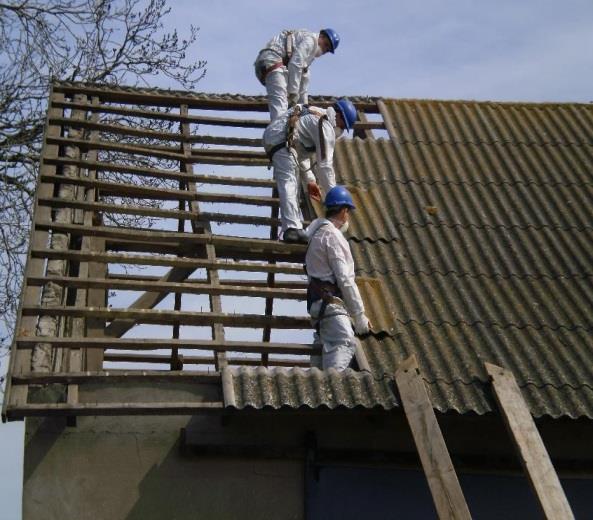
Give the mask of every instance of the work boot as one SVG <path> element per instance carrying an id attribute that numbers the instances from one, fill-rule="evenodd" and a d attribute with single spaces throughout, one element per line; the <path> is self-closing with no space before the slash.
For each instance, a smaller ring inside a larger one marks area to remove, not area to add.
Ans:
<path id="1" fill-rule="evenodd" d="M 287 243 L 294 243 L 307 244 L 308 240 L 307 236 L 304 230 L 295 228 L 289 228 L 284 232 L 282 240 Z"/>

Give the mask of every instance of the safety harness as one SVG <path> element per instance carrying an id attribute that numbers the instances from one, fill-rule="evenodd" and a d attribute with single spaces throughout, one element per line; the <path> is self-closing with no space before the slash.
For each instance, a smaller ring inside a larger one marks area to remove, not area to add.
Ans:
<path id="1" fill-rule="evenodd" d="M 315 277 L 309 276 L 309 284 L 307 290 L 307 311 L 309 312 L 314 302 L 322 300 L 315 327 L 318 334 L 319 333 L 320 323 L 322 319 L 344 314 L 340 312 L 325 316 L 326 309 L 329 304 L 334 304 L 343 305 L 342 293 L 338 285 L 329 281 L 325 281 Z M 313 238 L 318 231 L 323 227 L 331 224 L 325 223 L 321 225 L 309 239 L 309 244 L 307 248 L 307 253 Z M 307 274 L 306 262 L 303 266 L 306 274 Z"/>
<path id="2" fill-rule="evenodd" d="M 261 84 L 265 86 L 265 81 L 268 74 L 277 69 L 283 66 L 287 67 L 292 57 L 294 45 L 294 31 L 288 31 L 286 37 L 286 53 L 283 55 L 281 60 L 267 67 L 262 63 L 256 67 L 256 75 Z M 260 51 L 259 55 L 265 51 L 270 51 L 276 53 L 278 52 L 274 49 L 266 47 Z M 304 68 L 303 72 L 307 74 L 308 68 Z"/>
<path id="3" fill-rule="evenodd" d="M 300 118 L 306 115 L 311 114 L 318 117 L 318 132 L 319 136 L 321 160 L 325 160 L 327 154 L 326 147 L 326 143 L 323 131 L 323 122 L 329 119 L 327 115 L 308 105 L 296 105 L 288 118 L 285 133 L 285 140 L 271 147 L 267 152 L 268 157 L 271 165 L 274 154 L 278 151 L 284 148 L 290 149 L 294 148 L 294 142 L 297 132 L 297 126 Z M 305 147 L 306 151 L 311 152 L 315 151 L 315 146 L 311 147 Z"/>

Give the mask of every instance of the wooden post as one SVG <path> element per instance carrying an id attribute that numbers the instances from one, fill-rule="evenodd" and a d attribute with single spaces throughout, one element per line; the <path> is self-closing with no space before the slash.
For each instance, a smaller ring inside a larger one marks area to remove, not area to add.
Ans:
<path id="1" fill-rule="evenodd" d="M 355 126 L 353 130 L 353 137 L 358 137 L 362 139 L 375 139 L 372 129 L 368 128 L 360 127 Z M 363 123 L 367 123 L 369 122 L 365 112 L 359 109 L 358 114 L 358 118 L 359 122 Z"/>
<path id="2" fill-rule="evenodd" d="M 78 372 L 82 370 L 83 363 L 82 358 L 83 353 L 79 348 L 68 350 L 68 357 L 67 370 L 71 372 Z M 73 318 L 69 320 L 70 330 L 63 335 L 68 334 L 73 337 L 85 337 L 85 318 Z M 75 224 L 85 225 L 90 219 L 85 212 L 65 206 L 58 211 L 70 212 L 70 221 Z M 69 384 L 67 390 L 67 403 L 74 405 L 78 403 L 79 390 L 77 384 Z M 70 177 L 81 177 L 82 169 L 74 165 L 63 165 L 64 175 Z M 75 306 L 86 306 L 86 289 L 77 289 L 75 293 Z M 72 186 L 71 200 L 85 200 L 85 187 Z M 79 147 L 67 147 L 64 154 L 68 159 L 80 160 L 81 154 Z M 86 112 L 82 110 L 72 110 L 71 121 L 83 121 L 86 116 Z M 72 125 L 69 129 L 70 136 L 78 138 L 84 138 L 84 131 Z M 78 265 L 78 276 L 82 278 L 88 277 L 88 267 L 85 262 Z M 90 237 L 82 237 L 80 250 L 85 250 Z M 86 103 L 86 96 L 75 96 L 75 102 Z M 65 266 L 64 271 L 72 270 L 71 264 L 66 268 L 68 262 L 62 261 Z M 64 286 L 63 291 L 68 294 L 68 289 Z M 90 116 L 97 119 L 97 113 Z M 97 132 L 92 130 L 91 135 Z"/>
<path id="3" fill-rule="evenodd" d="M 33 210 L 32 226 L 24 275 L 23 287 L 15 326 L 14 337 L 35 335 L 37 316 L 22 317 L 22 305 L 38 304 L 41 296 L 41 287 L 29 286 L 26 282 L 27 276 L 42 275 L 45 268 L 45 259 L 32 257 L 31 252 L 35 248 L 47 247 L 49 233 L 45 231 L 35 231 L 35 224 L 51 219 L 51 209 L 38 205 L 38 199 L 45 196 L 51 196 L 53 192 L 53 185 L 41 182 L 41 174 L 37 180 L 36 195 Z M 31 371 L 32 351 L 22 351 L 17 348 L 17 342 L 13 340 L 7 374 L 2 412 L 2 420 L 5 421 L 7 417 L 7 407 L 12 406 L 20 406 L 27 403 L 28 393 L 28 385 L 12 386 L 12 376 L 21 373 Z M 61 130 L 59 126 L 49 125 L 49 118 L 53 116 L 60 117 L 63 111 L 53 106 L 55 100 L 63 101 L 63 94 L 55 94 L 52 86 L 49 97 L 50 101 L 45 128 L 44 142 L 41 157 L 40 173 L 45 172 L 55 173 L 55 166 L 48 165 L 42 160 L 46 157 L 58 157 L 58 147 L 47 143 L 48 135 L 59 136 Z"/>
<path id="4" fill-rule="evenodd" d="M 485 362 L 485 367 L 492 383 L 496 400 L 508 431 L 517 450 L 522 464 L 544 515 L 546 519 L 555 520 L 574 519 L 572 511 L 544 444 L 533 419 L 512 372 L 498 366 Z"/>
<path id="5" fill-rule="evenodd" d="M 193 175 L 193 166 L 190 160 L 192 153 L 191 145 L 189 139 L 191 134 L 190 129 L 190 124 L 182 121 L 181 128 L 183 138 L 182 149 L 185 160 L 181 160 L 181 167 L 182 173 Z M 224 341 L 225 337 L 225 333 L 223 324 L 214 322 L 212 325 L 212 339 L 216 341 Z M 211 312 L 216 313 L 222 313 L 222 305 L 220 295 L 212 294 L 209 297 Z M 226 352 L 214 352 L 215 369 L 219 371 L 227 366 L 226 356 Z M 203 226 L 198 226 L 195 220 L 191 222 L 192 228 L 195 233 L 202 233 L 212 236 L 210 223 L 206 222 Z M 214 286 L 218 286 L 220 282 L 218 269 L 207 269 L 207 281 Z M 208 243 L 206 246 L 206 258 L 211 261 L 216 261 L 216 250 L 214 244 Z M 197 200 L 190 201 L 190 210 L 195 214 L 199 215 L 200 209 Z M 180 107 L 180 114 L 182 118 L 188 116 L 188 105 L 183 103 Z M 195 182 L 188 182 L 188 190 L 196 193 L 197 191 Z"/>
<path id="6" fill-rule="evenodd" d="M 411 356 L 400 365 L 395 374 L 395 378 L 404 410 L 415 442 L 434 502 L 437 513 L 440 519 L 470 519 L 471 516 L 457 477 L 442 434 L 421 376 L 415 356 Z"/>
<path id="7" fill-rule="evenodd" d="M 387 108 L 382 100 L 377 100 L 377 107 L 383 119 L 384 125 L 387 131 L 389 136 L 393 143 L 397 143 L 397 134 L 394 127 L 393 122 L 390 116 Z"/>

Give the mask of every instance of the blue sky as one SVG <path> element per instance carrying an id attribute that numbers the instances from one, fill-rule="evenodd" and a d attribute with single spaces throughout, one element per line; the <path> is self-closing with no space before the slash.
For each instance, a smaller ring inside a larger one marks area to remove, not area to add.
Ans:
<path id="1" fill-rule="evenodd" d="M 208 73 L 202 84 L 203 90 L 221 92 L 264 93 L 253 75 L 251 66 L 258 51 L 272 34 L 285 26 L 306 27 L 314 30 L 327 26 L 335 28 L 343 39 L 335 56 L 325 56 L 313 64 L 311 93 L 350 95 L 376 95 L 388 97 L 536 101 L 590 101 L 593 82 L 593 30 L 593 3 L 585 0 L 553 1 L 546 0 L 500 1 L 495 2 L 462 0 L 386 1 L 382 0 L 326 2 L 223 1 L 205 2 L 183 0 L 175 3 L 175 12 L 201 27 L 197 54 L 208 60 Z"/>
<path id="2" fill-rule="evenodd" d="M 309 28 L 313 30 L 328 26 L 338 30 L 342 39 L 336 55 L 323 57 L 312 65 L 311 94 L 366 95 L 403 98 L 467 99 L 513 101 L 558 101 L 591 102 L 593 98 L 593 4 L 590 0 L 524 0 L 520 1 L 420 0 L 314 1 L 286 2 L 267 0 L 175 0 L 166 24 L 169 28 L 177 27 L 182 36 L 189 22 L 201 28 L 198 41 L 193 51 L 196 58 L 208 60 L 207 74 L 200 86 L 201 91 L 221 93 L 263 94 L 264 90 L 254 77 L 252 64 L 258 51 L 272 35 L 284 28 Z M 20 519 L 20 493 L 22 477 L 23 423 L 12 423 L 0 426 L 0 520 Z M 176 88 L 158 80 L 153 85 Z"/>

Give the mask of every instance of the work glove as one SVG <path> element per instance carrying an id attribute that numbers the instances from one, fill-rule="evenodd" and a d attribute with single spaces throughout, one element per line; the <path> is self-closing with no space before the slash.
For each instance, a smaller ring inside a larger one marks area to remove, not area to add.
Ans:
<path id="1" fill-rule="evenodd" d="M 370 324 L 369 320 L 365 314 L 362 312 L 353 316 L 353 320 L 354 324 L 355 332 L 358 335 L 364 335 L 369 333 L 370 329 Z"/>
<path id="2" fill-rule="evenodd" d="M 297 104 L 299 95 L 295 93 L 292 94 L 288 94 L 288 107 L 291 108 L 295 106 Z"/>
<path id="3" fill-rule="evenodd" d="M 317 183 L 313 181 L 307 183 L 307 188 L 309 197 L 314 200 L 319 201 L 321 201 L 321 194 L 320 189 Z"/>

